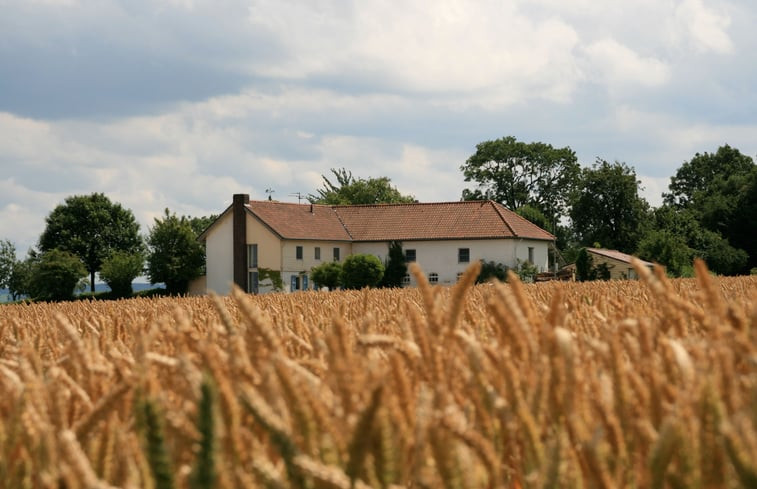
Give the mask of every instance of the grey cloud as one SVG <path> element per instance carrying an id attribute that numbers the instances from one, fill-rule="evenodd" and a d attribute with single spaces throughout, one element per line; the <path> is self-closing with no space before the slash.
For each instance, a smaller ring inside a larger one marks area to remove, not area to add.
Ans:
<path id="1" fill-rule="evenodd" d="M 120 3 L 113 1 L 72 7 L 42 6 L 24 2 L 11 2 L 0 17 L 0 32 L 4 33 L 0 46 L 0 63 L 4 72 L 0 80 L 0 109 L 27 116 L 46 118 L 112 117 L 133 114 L 156 113 L 179 101 L 198 101 L 219 93 L 232 93 L 255 81 L 249 66 L 277 57 L 276 42 L 264 39 L 246 20 L 246 10 L 243 2 L 224 2 L 203 5 L 201 9 L 190 11 L 178 8 L 157 10 L 156 3 L 137 1 Z"/>

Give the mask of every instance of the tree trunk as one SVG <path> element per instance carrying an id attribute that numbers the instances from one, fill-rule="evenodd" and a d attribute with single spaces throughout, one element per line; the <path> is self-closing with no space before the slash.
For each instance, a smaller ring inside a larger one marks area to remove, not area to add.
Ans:
<path id="1" fill-rule="evenodd" d="M 90 285 L 90 289 L 93 294 L 94 294 L 95 290 L 95 272 L 94 270 L 90 272 L 90 278 L 91 280 Z"/>

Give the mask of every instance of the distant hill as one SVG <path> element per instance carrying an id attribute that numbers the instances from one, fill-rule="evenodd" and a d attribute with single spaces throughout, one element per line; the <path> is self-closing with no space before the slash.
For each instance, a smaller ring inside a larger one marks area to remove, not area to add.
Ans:
<path id="1" fill-rule="evenodd" d="M 165 288 L 165 285 L 161 283 L 156 284 L 142 283 L 133 283 L 132 288 L 134 292 L 139 292 L 145 290 L 156 288 Z M 4 289 L 0 288 L 0 303 L 10 302 L 11 298 L 8 289 Z M 105 292 L 111 290 L 106 284 L 102 283 L 95 283 L 95 292 Z M 86 290 L 89 292 L 89 289 Z"/>

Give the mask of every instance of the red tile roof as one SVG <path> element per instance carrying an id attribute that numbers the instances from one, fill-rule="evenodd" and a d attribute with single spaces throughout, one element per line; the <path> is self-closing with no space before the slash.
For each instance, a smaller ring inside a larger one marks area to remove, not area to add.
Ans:
<path id="1" fill-rule="evenodd" d="M 587 248 L 587 251 L 602 256 L 630 264 L 631 262 L 632 255 L 626 254 L 619 251 L 615 250 L 596 248 Z M 653 263 L 638 259 L 643 263 L 648 266 L 653 266 Z"/>
<path id="2" fill-rule="evenodd" d="M 281 237 L 291 239 L 343 240 L 358 241 L 469 239 L 524 238 L 554 241 L 554 236 L 499 204 L 491 201 L 467 201 L 440 203 L 388 204 L 345 206 L 302 205 L 267 201 L 250 201 L 247 207 L 250 211 Z"/>
<path id="3" fill-rule="evenodd" d="M 251 201 L 246 206 L 248 210 L 281 237 L 291 239 L 341 241 L 351 241 L 352 239 L 332 207 L 319 205 L 285 203 L 272 201 Z"/>

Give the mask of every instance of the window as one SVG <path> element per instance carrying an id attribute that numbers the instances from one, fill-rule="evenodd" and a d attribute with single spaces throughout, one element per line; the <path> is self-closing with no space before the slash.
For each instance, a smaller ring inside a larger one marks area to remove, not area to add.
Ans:
<path id="1" fill-rule="evenodd" d="M 439 279 L 439 277 L 437 273 L 430 273 L 428 277 L 430 283 L 434 284 L 438 283 Z"/>
<path id="2" fill-rule="evenodd" d="M 339 261 L 340 259 L 340 249 L 339 247 L 335 247 L 334 249 L 333 247 L 333 260 L 335 261 Z"/>
<path id="3" fill-rule="evenodd" d="M 303 246 L 296 246 L 296 259 L 298 260 L 302 260 L 303 258 Z"/>
<path id="4" fill-rule="evenodd" d="M 410 283 L 410 276 L 409 274 L 405 274 L 402 280 L 402 284 L 405 285 L 409 285 Z"/>
<path id="5" fill-rule="evenodd" d="M 405 258 L 407 262 L 415 262 L 416 260 L 416 250 L 414 249 L 409 249 L 405 250 Z"/>
<path id="6" fill-rule="evenodd" d="M 534 264 L 534 247 L 528 247 L 528 262 L 532 264 Z"/>
<path id="7" fill-rule="evenodd" d="M 458 262 L 461 263 L 469 263 L 470 261 L 470 249 L 468 248 L 459 248 L 458 251 Z"/>
<path id="8" fill-rule="evenodd" d="M 249 273 L 248 288 L 248 292 L 256 294 L 259 292 L 259 273 L 254 271 Z"/>
<path id="9" fill-rule="evenodd" d="M 258 268 L 258 244 L 249 244 L 248 247 L 248 268 Z"/>
<path id="10" fill-rule="evenodd" d="M 463 272 L 458 272 L 456 278 L 457 282 L 458 281 L 462 278 L 463 275 Z"/>
<path id="11" fill-rule="evenodd" d="M 321 258 L 321 251 L 320 247 L 315 247 L 314 252 L 314 259 L 316 260 L 320 260 Z"/>

